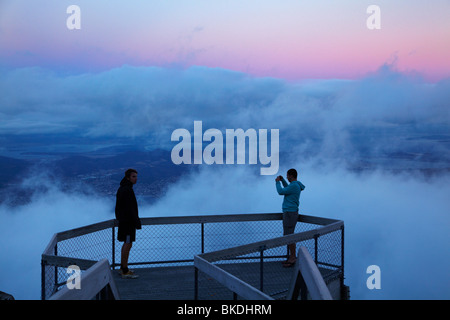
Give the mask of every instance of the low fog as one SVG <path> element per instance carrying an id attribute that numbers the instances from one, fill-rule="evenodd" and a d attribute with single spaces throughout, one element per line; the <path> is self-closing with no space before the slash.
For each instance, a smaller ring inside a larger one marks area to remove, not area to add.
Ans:
<path id="1" fill-rule="evenodd" d="M 301 197 L 300 213 L 340 219 L 345 221 L 345 282 L 351 287 L 351 299 L 450 299 L 448 269 L 449 262 L 448 244 L 450 176 L 436 177 L 431 180 L 418 176 L 388 174 L 382 171 L 356 174 L 336 167 L 319 167 L 302 162 L 291 164 L 300 171 L 300 180 L 307 186 Z M 53 233 L 113 218 L 114 199 L 83 195 L 74 191 L 62 192 L 55 181 L 50 185 L 43 175 L 24 181 L 46 191 L 36 194 L 29 204 L 12 208 L 4 205 L 0 207 L 0 240 L 5 244 L 0 252 L 3 267 L 0 276 L 2 290 L 13 294 L 16 299 L 40 299 L 40 256 Z M 183 178 L 169 188 L 165 196 L 153 205 L 140 205 L 140 213 L 142 217 L 189 215 L 280 212 L 282 199 L 276 192 L 274 178 L 256 174 L 248 166 L 234 167 L 214 167 L 202 166 L 199 172 Z M 369 290 L 366 286 L 366 267 L 374 264 L 381 268 L 381 290 Z M 288 167 L 281 169 L 284 176 Z M 134 187 L 139 193 L 139 184 Z"/>
<path id="2" fill-rule="evenodd" d="M 345 260 L 346 284 L 350 285 L 351 299 L 450 299 L 450 281 L 447 272 L 450 261 L 448 250 L 450 218 L 449 214 L 450 202 L 448 198 L 450 175 L 428 180 L 420 175 L 414 176 L 402 174 L 395 175 L 381 171 L 357 174 L 335 166 L 322 166 L 300 162 L 294 162 L 291 167 L 297 168 L 300 173 L 299 179 L 306 187 L 300 198 L 300 213 L 344 220 L 345 226 Z M 162 201 L 141 211 L 147 216 L 197 214 L 258 213 L 281 212 L 282 197 L 276 193 L 274 178 L 259 176 L 246 169 L 220 168 L 204 168 L 198 175 L 187 177 L 172 187 Z M 368 290 L 365 282 L 369 276 L 366 272 L 367 267 L 374 264 L 381 268 L 381 290 Z M 286 167 L 280 170 L 284 177 L 290 167 Z"/>

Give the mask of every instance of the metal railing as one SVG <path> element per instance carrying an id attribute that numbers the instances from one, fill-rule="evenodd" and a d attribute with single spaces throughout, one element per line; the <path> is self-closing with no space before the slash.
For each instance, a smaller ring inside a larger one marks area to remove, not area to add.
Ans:
<path id="1" fill-rule="evenodd" d="M 341 278 L 343 284 L 344 266 L 344 233 L 342 221 L 316 217 L 300 215 L 294 235 L 279 237 L 282 232 L 281 223 L 282 213 L 267 213 L 265 214 L 242 214 L 166 217 L 154 218 L 141 218 L 142 230 L 138 230 L 128 265 L 139 267 L 146 267 L 188 265 L 194 265 L 194 256 L 205 254 L 209 264 L 213 253 L 222 254 L 231 248 L 249 245 L 253 248 L 258 247 L 256 251 L 248 252 L 239 256 L 221 256 L 221 261 L 215 260 L 214 263 L 231 264 L 244 261 L 250 266 L 256 261 L 270 262 L 286 258 L 286 249 L 282 248 L 292 236 L 308 249 L 317 264 L 330 271 L 330 276 Z M 119 267 L 121 243 L 116 240 L 117 230 L 116 220 L 112 219 L 106 221 L 58 233 L 54 235 L 42 255 L 41 266 L 41 299 L 46 300 L 64 287 L 69 276 L 66 271 L 68 266 L 76 265 L 84 272 L 102 259 L 107 259 L 112 269 Z M 196 291 L 206 289 L 208 281 L 204 281 L 200 271 Z M 270 239 L 263 251 L 257 246 Z M 250 284 L 258 288 L 261 284 L 254 284 Z M 223 295 L 214 298 L 223 299 Z M 333 229 L 328 228 L 333 224 Z M 200 294 L 200 298 L 206 298 Z"/>
<path id="2" fill-rule="evenodd" d="M 230 290 L 233 294 L 235 299 L 239 296 L 245 299 L 284 299 L 289 298 L 288 292 L 293 283 L 292 272 L 284 270 L 279 261 L 287 259 L 286 246 L 293 243 L 299 244 L 303 250 L 309 250 L 309 256 L 313 256 L 313 262 L 321 269 L 322 277 L 327 283 L 339 278 L 340 284 L 339 288 L 343 287 L 344 273 L 344 253 L 343 249 L 344 225 L 342 221 L 308 216 L 299 216 L 300 223 L 321 225 L 317 228 L 280 237 L 265 240 L 212 252 L 201 254 L 195 256 L 196 280 L 195 298 L 198 299 L 199 292 L 198 285 L 198 272 L 200 271 L 215 279 L 222 285 Z M 236 263 L 246 263 L 248 268 L 233 268 Z"/>
<path id="3" fill-rule="evenodd" d="M 309 292 L 312 300 L 332 300 L 331 294 L 316 263 L 315 264 L 311 256 L 305 247 L 300 247 L 297 254 L 297 259 L 295 267 L 293 279 L 287 298 L 291 300 L 296 300 L 300 294 L 302 301 L 307 299 L 308 292 Z"/>

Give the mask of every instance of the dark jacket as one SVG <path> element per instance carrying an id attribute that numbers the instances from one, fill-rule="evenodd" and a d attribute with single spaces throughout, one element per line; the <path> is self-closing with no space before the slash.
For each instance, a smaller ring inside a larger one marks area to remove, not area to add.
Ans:
<path id="1" fill-rule="evenodd" d="M 129 224 L 133 226 L 137 229 L 141 229 L 141 222 L 138 215 L 138 207 L 132 184 L 127 178 L 123 178 L 117 191 L 116 198 L 115 215 L 120 224 Z"/>

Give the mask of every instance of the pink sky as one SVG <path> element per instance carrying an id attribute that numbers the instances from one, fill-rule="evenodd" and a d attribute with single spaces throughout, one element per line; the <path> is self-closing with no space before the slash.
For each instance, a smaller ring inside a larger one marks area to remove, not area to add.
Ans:
<path id="1" fill-rule="evenodd" d="M 374 71 L 384 64 L 394 62 L 398 70 L 405 72 L 418 72 L 431 81 L 436 81 L 450 76 L 450 2 L 445 0 L 424 1 L 420 0 L 372 1 L 343 0 L 339 1 L 248 0 L 206 1 L 195 0 L 163 1 L 79 1 L 40 0 L 31 2 L 20 0 L 5 0 L 0 3 L 0 67 L 20 67 L 37 66 L 81 72 L 104 70 L 126 64 L 148 66 L 173 66 L 188 67 L 194 65 L 223 68 L 245 72 L 258 76 L 268 76 L 295 80 L 309 78 L 357 78 Z M 81 30 L 68 30 L 66 26 L 66 8 L 73 3 L 81 8 Z M 381 30 L 370 30 L 366 27 L 367 7 L 376 3 L 381 10 Z"/>

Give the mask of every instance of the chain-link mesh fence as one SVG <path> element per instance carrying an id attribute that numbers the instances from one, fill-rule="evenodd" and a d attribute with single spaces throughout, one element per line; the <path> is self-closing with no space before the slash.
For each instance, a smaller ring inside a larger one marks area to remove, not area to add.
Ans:
<path id="1" fill-rule="evenodd" d="M 146 218 L 142 219 L 142 229 L 137 231 L 136 237 L 129 260 L 129 265 L 135 268 L 192 265 L 194 255 L 248 244 L 281 236 L 282 232 L 281 214 L 255 214 L 246 215 Z M 83 271 L 102 258 L 108 259 L 113 269 L 119 266 L 122 243 L 117 241 L 117 228 L 113 220 L 101 223 L 98 228 L 87 227 L 78 229 L 72 234 L 68 231 L 64 232 L 63 241 L 57 233 L 56 241 L 42 257 L 42 299 L 47 299 L 66 283 L 71 274 L 67 272 L 67 267 L 72 264 L 78 265 Z M 268 249 L 263 252 L 263 276 L 261 276 L 260 252 L 254 252 L 234 259 L 217 262 L 224 268 L 228 268 L 239 277 L 257 288 L 261 287 L 261 277 L 265 292 L 278 297 L 278 291 L 287 290 L 279 286 L 290 281 L 289 270 L 278 271 L 281 260 L 286 259 L 286 245 Z M 342 240 L 339 232 L 332 232 L 315 239 L 304 240 L 301 244 L 307 247 L 311 254 L 325 269 L 342 270 L 341 244 Z M 198 284 L 199 299 L 229 299 L 233 297 L 232 293 L 226 295 L 224 288 L 214 280 L 200 273 Z M 320 228 L 320 224 L 302 222 L 301 217 L 294 232 L 299 233 Z M 241 264 L 241 269 L 237 268 L 237 264 Z M 275 280 L 278 284 L 272 284 Z"/>
<path id="2" fill-rule="evenodd" d="M 287 259 L 287 244 L 267 248 L 263 246 L 259 248 L 247 249 L 244 245 L 242 251 L 252 250 L 254 252 L 242 254 L 237 249 L 231 256 L 224 252 L 224 258 L 213 256 L 212 263 L 232 275 L 275 299 L 285 299 L 293 282 L 293 268 L 287 268 L 281 263 Z M 333 293 L 334 297 L 340 297 L 340 288 L 343 284 L 343 229 L 340 227 L 335 230 L 325 234 L 312 234 L 311 238 L 296 243 L 296 249 L 300 246 L 306 247 L 311 256 L 316 263 L 327 285 L 334 281 L 339 283 L 337 292 Z M 198 280 L 198 299 L 240 299 L 241 297 L 234 295 L 232 291 L 219 283 L 207 274 L 199 271 Z M 296 233 L 312 230 L 319 226 L 300 223 L 296 227 Z M 270 245 L 270 240 L 265 243 Z M 204 255 L 207 261 L 208 255 Z"/>

